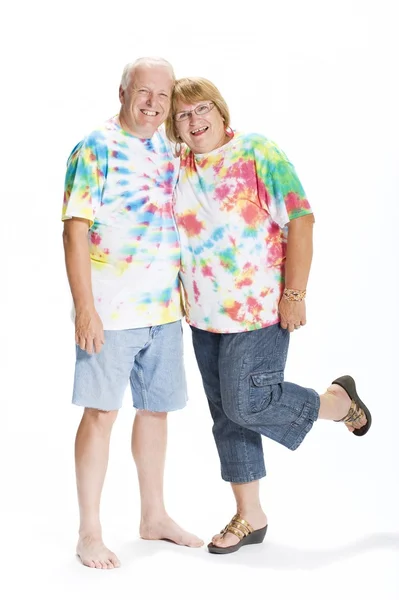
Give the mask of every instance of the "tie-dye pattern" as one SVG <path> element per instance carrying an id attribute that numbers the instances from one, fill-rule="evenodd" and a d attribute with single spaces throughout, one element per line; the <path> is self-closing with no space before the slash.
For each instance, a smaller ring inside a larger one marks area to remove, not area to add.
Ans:
<path id="1" fill-rule="evenodd" d="M 80 217 L 90 221 L 89 242 L 92 272 L 92 285 L 96 308 L 103 322 L 104 328 L 114 330 L 152 326 L 175 321 L 181 318 L 182 313 L 178 274 L 180 265 L 180 246 L 173 212 L 172 199 L 177 177 L 178 163 L 173 157 L 170 146 L 163 132 L 157 131 L 151 139 L 139 139 L 122 130 L 115 116 L 100 129 L 92 133 L 76 146 L 68 160 L 62 218 Z"/>
<path id="2" fill-rule="evenodd" d="M 290 220 L 313 212 L 293 166 L 278 146 L 261 135 L 236 133 L 231 141 L 210 153 L 195 155 L 187 149 L 181 159 L 179 180 L 175 193 L 175 213 L 180 236 L 182 256 L 181 277 L 185 293 L 185 306 L 188 323 L 200 329 L 220 333 L 234 333 L 266 327 L 279 321 L 278 304 L 284 284 L 284 266 L 287 236 L 287 225 Z"/>

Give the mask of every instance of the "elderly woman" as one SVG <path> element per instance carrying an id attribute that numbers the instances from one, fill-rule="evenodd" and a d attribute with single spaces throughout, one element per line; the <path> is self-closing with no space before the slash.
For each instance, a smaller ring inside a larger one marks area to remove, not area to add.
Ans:
<path id="1" fill-rule="evenodd" d="M 186 78 L 177 81 L 174 90 L 171 113 L 166 124 L 167 132 L 181 158 L 181 169 L 175 196 L 175 214 L 181 240 L 182 255 L 181 278 L 184 288 L 187 320 L 192 329 L 194 349 L 214 424 L 213 432 L 220 459 L 222 478 L 231 483 L 237 506 L 237 513 L 208 547 L 210 552 L 222 554 L 237 551 L 242 545 L 263 542 L 267 527 L 267 518 L 261 507 L 259 495 L 259 479 L 265 476 L 261 436 L 266 436 L 292 450 L 297 449 L 317 419 L 343 421 L 351 432 L 358 436 L 364 435 L 372 425 L 370 412 L 358 396 L 354 380 L 349 376 L 338 377 L 321 396 L 315 390 L 284 381 L 284 373 L 290 334 L 306 323 L 305 296 L 312 255 L 312 229 L 314 220 L 311 208 L 293 166 L 280 148 L 262 135 L 232 132 L 227 104 L 217 89 L 208 79 Z"/>

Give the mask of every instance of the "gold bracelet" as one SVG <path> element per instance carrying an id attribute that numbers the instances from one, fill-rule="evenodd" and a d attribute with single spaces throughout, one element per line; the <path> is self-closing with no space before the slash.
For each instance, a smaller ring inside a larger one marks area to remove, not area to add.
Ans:
<path id="1" fill-rule="evenodd" d="M 283 297 L 289 301 L 294 301 L 298 302 L 304 300 L 306 296 L 306 290 L 300 291 L 302 290 L 298 290 L 285 288 L 283 292 Z"/>

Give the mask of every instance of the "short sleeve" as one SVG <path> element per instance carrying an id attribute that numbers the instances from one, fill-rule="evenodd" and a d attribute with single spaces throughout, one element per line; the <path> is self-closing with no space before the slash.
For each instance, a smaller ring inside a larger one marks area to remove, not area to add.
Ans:
<path id="1" fill-rule="evenodd" d="M 65 181 L 62 220 L 69 219 L 75 217 L 86 219 L 90 222 L 90 227 L 93 225 L 96 213 L 101 204 L 103 189 L 106 176 L 107 166 L 107 153 L 105 144 L 94 137 L 89 137 L 78 144 L 71 153 L 68 159 Z"/>
<path id="2" fill-rule="evenodd" d="M 256 145 L 255 152 L 256 169 L 259 182 L 258 188 L 260 197 L 272 219 L 282 228 L 291 220 L 305 215 L 312 214 L 312 210 L 306 196 L 305 192 L 293 166 L 288 160 L 285 154 L 279 149 L 277 145 L 264 138 L 264 142 Z"/>

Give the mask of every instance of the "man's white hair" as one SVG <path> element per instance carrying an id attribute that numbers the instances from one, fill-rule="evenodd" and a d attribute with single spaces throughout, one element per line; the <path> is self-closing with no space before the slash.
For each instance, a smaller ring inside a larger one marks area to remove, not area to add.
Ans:
<path id="1" fill-rule="evenodd" d="M 171 64 L 166 60 L 160 57 L 142 57 L 133 62 L 127 64 L 124 68 L 122 75 L 120 85 L 124 91 L 129 85 L 135 69 L 140 66 L 161 66 L 166 68 L 169 70 L 173 83 L 175 80 L 175 76 L 173 68 Z"/>

